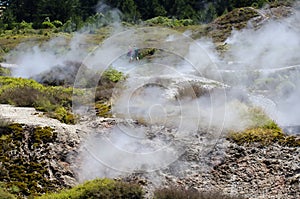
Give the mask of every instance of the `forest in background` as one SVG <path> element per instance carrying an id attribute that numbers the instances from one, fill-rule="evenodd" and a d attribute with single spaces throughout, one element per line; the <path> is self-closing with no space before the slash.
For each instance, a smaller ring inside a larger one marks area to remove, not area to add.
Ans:
<path id="1" fill-rule="evenodd" d="M 0 29 L 12 29 L 19 23 L 23 22 L 32 23 L 32 28 L 43 28 L 43 22 L 56 21 L 56 25 L 63 24 L 67 22 L 71 22 L 79 26 L 78 24 L 88 21 L 98 13 L 104 14 L 116 7 L 120 12 L 121 20 L 132 23 L 136 23 L 159 16 L 167 17 L 173 19 L 189 19 L 193 21 L 193 23 L 208 23 L 217 17 L 234 9 L 237 8 L 250 6 L 259 8 L 267 4 L 274 5 L 280 3 L 288 4 L 292 2 L 292 0 L 285 1 L 275 0 L 201 0 L 154 0 L 150 1 L 146 0 L 106 0 L 104 1 L 94 0 L 26 0 L 2 0 L 0 3 L 2 10 L 0 25 Z"/>

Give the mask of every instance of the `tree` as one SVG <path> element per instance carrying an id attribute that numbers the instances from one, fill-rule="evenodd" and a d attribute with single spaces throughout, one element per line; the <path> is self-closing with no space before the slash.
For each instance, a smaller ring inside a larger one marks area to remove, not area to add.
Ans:
<path id="1" fill-rule="evenodd" d="M 52 20 L 57 19 L 64 22 L 72 16 L 76 15 L 78 10 L 79 5 L 79 0 L 22 0 L 8 0 L 4 2 L 7 4 L 7 10 L 12 13 L 15 18 L 16 22 L 26 21 L 29 22 L 36 22 L 41 23 L 47 16 Z"/>
<path id="2" fill-rule="evenodd" d="M 129 21 L 136 21 L 140 18 L 140 14 L 134 1 L 132 0 L 124 0 L 120 2 L 119 3 L 117 6 L 123 12 L 124 16 L 124 20 Z"/>

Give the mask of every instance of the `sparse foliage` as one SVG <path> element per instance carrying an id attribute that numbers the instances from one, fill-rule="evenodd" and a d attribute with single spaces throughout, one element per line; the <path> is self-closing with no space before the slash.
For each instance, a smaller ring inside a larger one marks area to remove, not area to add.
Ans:
<path id="1" fill-rule="evenodd" d="M 169 188 L 165 188 L 159 189 L 154 192 L 154 199 L 243 199 L 243 197 L 241 196 L 230 196 L 226 195 L 221 192 L 213 190 L 209 191 L 200 191 L 193 189 L 186 189 L 182 187 L 171 187 Z"/>

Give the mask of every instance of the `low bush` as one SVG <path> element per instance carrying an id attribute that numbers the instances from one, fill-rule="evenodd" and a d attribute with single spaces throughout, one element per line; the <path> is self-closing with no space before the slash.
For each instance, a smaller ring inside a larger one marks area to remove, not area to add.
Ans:
<path id="1" fill-rule="evenodd" d="M 217 191 L 202 191 L 200 192 L 196 190 L 192 189 L 186 189 L 182 187 L 172 187 L 168 188 L 165 188 L 159 189 L 154 192 L 154 199 L 243 199 L 243 197 L 241 196 L 229 196 Z"/>
<path id="2" fill-rule="evenodd" d="M 54 118 L 66 123 L 74 123 L 75 119 L 74 115 L 70 113 L 72 103 L 73 87 L 66 88 L 57 86 L 58 87 L 46 86 L 40 84 L 33 80 L 18 78 L 8 77 L 4 77 L 0 76 L 0 103 L 4 103 L 13 105 L 17 106 L 28 107 L 33 107 L 40 111 L 46 112 L 47 113 Z"/>
<path id="3" fill-rule="evenodd" d="M 111 98 L 115 88 L 120 85 L 119 84 L 119 83 L 127 78 L 123 73 L 111 67 L 110 67 L 102 73 L 96 89 L 95 98 L 95 100 L 96 102 L 101 101 L 106 101 L 110 99 Z"/>
<path id="4" fill-rule="evenodd" d="M 273 143 L 277 143 L 284 146 L 300 146 L 300 140 L 293 136 L 286 135 L 279 126 L 264 113 L 264 112 L 257 108 L 253 108 L 249 110 L 249 115 L 252 122 L 252 126 L 245 130 L 241 132 L 236 132 L 234 131 L 229 133 L 227 137 L 229 140 L 240 145 L 247 145 L 255 143 L 265 146 L 269 145 Z"/>
<path id="5" fill-rule="evenodd" d="M 125 77 L 123 73 L 111 67 L 109 67 L 109 68 L 105 70 L 102 74 L 101 79 L 105 80 L 109 80 L 110 81 L 115 82 L 115 83 L 125 79 Z"/>
<path id="6" fill-rule="evenodd" d="M 96 179 L 94 180 L 85 182 L 85 183 L 77 186 L 71 189 L 67 189 L 62 191 L 58 193 L 49 193 L 36 199 L 70 199 L 68 198 L 77 199 L 91 198 L 104 199 L 118 198 L 121 199 L 138 199 L 143 198 L 143 193 L 142 189 L 139 185 L 126 183 L 125 182 L 110 180 L 112 179 Z"/>
<path id="7" fill-rule="evenodd" d="M 146 21 L 146 24 L 151 26 L 152 25 L 160 25 L 170 27 L 178 27 L 192 25 L 194 24 L 193 20 L 189 19 L 180 19 L 182 20 L 174 19 L 170 19 L 166 17 L 158 16 L 159 17 L 155 17 Z"/>
<path id="8" fill-rule="evenodd" d="M 43 23 L 42 21 L 42 28 L 47 29 L 52 29 L 56 28 L 54 24 L 52 22 L 48 21 L 44 21 Z"/>
<path id="9" fill-rule="evenodd" d="M 73 22 L 71 21 L 73 20 L 69 20 L 65 22 L 61 28 L 63 32 L 71 33 L 75 31 L 76 31 L 76 24 Z"/>
<path id="10" fill-rule="evenodd" d="M 178 92 L 175 96 L 176 99 L 180 99 L 191 98 L 191 99 L 198 98 L 204 95 L 209 93 L 209 90 L 202 87 L 198 85 L 187 83 L 189 84 L 181 86 Z"/>
<path id="11" fill-rule="evenodd" d="M 30 23 L 25 22 L 27 21 L 21 21 L 23 22 L 19 23 L 18 28 L 21 29 L 32 29 L 33 28 L 32 25 L 34 24 Z"/>
<path id="12" fill-rule="evenodd" d="M 75 124 L 76 122 L 76 116 L 69 111 L 67 110 L 63 107 L 57 107 L 54 112 L 49 113 L 49 116 L 55 119 L 57 119 L 62 122 L 68 124 Z"/>
<path id="13" fill-rule="evenodd" d="M 64 25 L 63 24 L 62 22 L 58 20 L 55 20 L 51 23 L 56 27 L 58 28 Z"/>
<path id="14" fill-rule="evenodd" d="M 268 127 L 261 127 L 251 128 L 246 130 L 242 132 L 233 132 L 229 133 L 228 138 L 231 141 L 240 145 L 249 145 L 255 143 L 256 143 L 262 146 L 266 146 L 275 143 L 277 143 L 283 146 L 298 147 L 300 146 L 300 140 L 298 139 L 294 136 L 290 136 L 283 133 L 281 129 L 279 130 L 276 128 L 270 127 L 274 125 L 272 125 Z"/>

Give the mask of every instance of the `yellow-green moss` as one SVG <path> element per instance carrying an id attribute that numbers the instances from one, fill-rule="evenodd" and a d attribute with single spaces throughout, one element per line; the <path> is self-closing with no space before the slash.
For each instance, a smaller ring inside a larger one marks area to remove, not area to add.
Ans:
<path id="1" fill-rule="evenodd" d="M 57 107 L 54 112 L 50 113 L 49 112 L 49 116 L 55 119 L 57 119 L 62 122 L 68 124 L 75 124 L 76 120 L 76 116 L 74 114 L 67 110 L 63 107 Z"/>
<path id="2" fill-rule="evenodd" d="M 110 117 L 112 116 L 111 111 L 111 105 L 107 102 L 100 101 L 96 103 L 95 102 L 95 107 L 97 116 L 104 117 Z"/>
<path id="3" fill-rule="evenodd" d="M 255 107 L 247 107 L 245 112 L 244 108 L 241 119 L 249 121 L 249 126 L 246 130 L 242 131 L 233 131 L 228 134 L 227 138 L 231 141 L 240 145 L 256 143 L 264 146 L 269 145 L 273 143 L 278 143 L 285 146 L 300 146 L 300 139 L 294 136 L 289 136 L 285 134 L 279 126 L 262 111 L 262 109 Z"/>
<path id="4" fill-rule="evenodd" d="M 32 195 L 36 195 L 57 189 L 59 183 L 55 180 L 50 180 L 47 168 L 47 164 L 45 160 L 41 160 L 39 156 L 47 155 L 46 148 L 40 148 L 50 142 L 55 142 L 57 135 L 50 127 L 35 127 L 35 128 L 20 124 L 12 124 L 6 127 L 0 127 L 0 149 L 0 160 L 2 164 L 0 166 L 0 182 L 3 182 L 3 186 L 11 193 L 15 195 L 19 198 Z M 30 151 L 30 155 L 24 155 L 25 150 Z M 39 155 L 36 155 L 35 150 L 38 150 Z"/>
<path id="5" fill-rule="evenodd" d="M 143 194 L 142 189 L 139 185 L 126 183 L 124 182 L 116 181 L 109 179 L 96 179 L 94 180 L 85 182 L 85 183 L 77 186 L 71 189 L 64 190 L 58 193 L 49 193 L 37 198 L 38 199 L 66 199 L 73 198 L 71 199 L 92 198 L 100 198 L 104 199 L 117 198 L 129 198 L 136 199 L 143 198 Z"/>
<path id="6" fill-rule="evenodd" d="M 273 143 L 277 143 L 284 146 L 299 147 L 300 147 L 300 139 L 298 139 L 294 136 L 289 136 L 283 133 L 282 129 L 273 121 L 271 121 L 266 124 L 258 127 L 253 127 L 241 132 L 233 132 L 229 133 L 228 138 L 230 140 L 240 145 L 255 143 L 257 143 L 263 146 L 269 145 Z"/>

